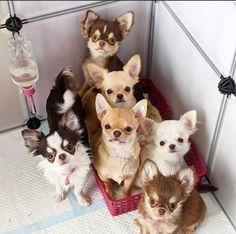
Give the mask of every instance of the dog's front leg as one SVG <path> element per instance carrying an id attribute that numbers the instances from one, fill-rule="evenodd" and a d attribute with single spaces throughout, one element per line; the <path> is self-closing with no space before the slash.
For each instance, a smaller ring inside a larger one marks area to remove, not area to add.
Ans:
<path id="1" fill-rule="evenodd" d="M 124 186 L 122 196 L 125 197 L 130 195 L 132 186 L 134 181 L 134 176 L 128 176 L 124 181 Z"/>
<path id="2" fill-rule="evenodd" d="M 86 207 L 90 205 L 90 197 L 84 194 L 83 188 L 85 183 L 86 178 L 80 178 L 79 182 L 78 180 L 77 182 L 76 180 L 74 192 L 78 202 L 81 206 Z"/>
<path id="3" fill-rule="evenodd" d="M 64 200 L 65 198 L 65 190 L 63 185 L 59 182 L 58 181 L 55 185 L 56 192 L 55 193 L 54 197 L 56 202 L 60 202 Z"/>

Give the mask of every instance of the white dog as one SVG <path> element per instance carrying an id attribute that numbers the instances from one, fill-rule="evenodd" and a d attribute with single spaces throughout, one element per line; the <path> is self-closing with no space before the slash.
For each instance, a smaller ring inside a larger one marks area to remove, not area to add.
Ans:
<path id="1" fill-rule="evenodd" d="M 196 130 L 197 116 L 196 111 L 189 111 L 180 117 L 180 120 L 168 120 L 158 123 L 157 123 L 150 119 L 146 119 L 139 130 L 141 135 L 141 139 L 142 150 L 140 156 L 142 166 L 146 159 L 150 159 L 156 163 L 160 172 L 165 176 L 169 176 L 174 175 L 181 170 L 185 166 L 184 155 L 189 151 L 190 147 L 189 139 L 190 135 L 194 134 Z"/>

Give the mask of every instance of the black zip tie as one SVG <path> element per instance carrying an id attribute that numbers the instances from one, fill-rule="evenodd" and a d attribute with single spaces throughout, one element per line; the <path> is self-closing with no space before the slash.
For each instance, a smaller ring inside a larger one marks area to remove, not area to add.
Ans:
<path id="1" fill-rule="evenodd" d="M 221 93 L 228 96 L 232 94 L 236 96 L 236 85 L 234 80 L 231 76 L 227 77 L 225 77 L 222 75 L 221 74 L 221 79 L 218 85 L 218 88 L 220 92 Z"/>

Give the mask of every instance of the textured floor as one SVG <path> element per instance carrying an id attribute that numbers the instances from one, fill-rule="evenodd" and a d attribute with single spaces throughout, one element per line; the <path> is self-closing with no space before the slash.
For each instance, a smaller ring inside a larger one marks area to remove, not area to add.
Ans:
<path id="1" fill-rule="evenodd" d="M 112 217 L 109 213 L 92 175 L 88 178 L 87 189 L 92 194 L 92 205 L 87 208 L 83 208 L 78 205 L 73 194 L 69 193 L 67 199 L 60 203 L 55 203 L 53 199 L 54 189 L 50 187 L 40 173 L 35 168 L 40 158 L 33 158 L 29 155 L 25 147 L 20 133 L 21 129 L 17 129 L 0 135 L 0 226 L 0 233 L 24 234 L 31 233 L 44 234 L 48 233 L 63 234 L 122 234 L 133 234 L 138 233 L 137 227 L 133 224 L 133 220 L 136 215 L 136 211 L 116 217 Z M 196 232 L 200 234 L 231 234 L 236 233 L 225 215 L 210 193 L 203 196 L 208 208 L 208 212 L 205 221 Z M 43 128 L 44 132 L 47 131 L 47 127 L 44 123 Z"/>

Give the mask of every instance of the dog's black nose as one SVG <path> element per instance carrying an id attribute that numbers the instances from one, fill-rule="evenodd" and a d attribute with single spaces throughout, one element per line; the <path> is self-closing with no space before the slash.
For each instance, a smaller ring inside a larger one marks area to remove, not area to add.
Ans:
<path id="1" fill-rule="evenodd" d="M 173 150 L 174 148 L 175 150 L 176 145 L 175 144 L 171 144 L 170 146 L 169 144 L 169 148 Z"/>
<path id="2" fill-rule="evenodd" d="M 104 47 L 106 43 L 104 41 L 100 41 L 99 43 L 100 47 Z"/>
<path id="3" fill-rule="evenodd" d="M 58 156 L 60 160 L 64 161 L 66 158 L 66 154 L 63 153 Z"/>
<path id="4" fill-rule="evenodd" d="M 120 101 L 123 97 L 123 94 L 117 94 L 117 97 Z"/>
<path id="5" fill-rule="evenodd" d="M 161 208 L 157 211 L 159 211 L 159 213 L 161 216 L 165 214 L 166 210 Z"/>
<path id="6" fill-rule="evenodd" d="M 121 137 L 121 132 L 116 130 L 116 131 L 113 132 L 113 134 L 117 139 L 120 135 Z"/>

